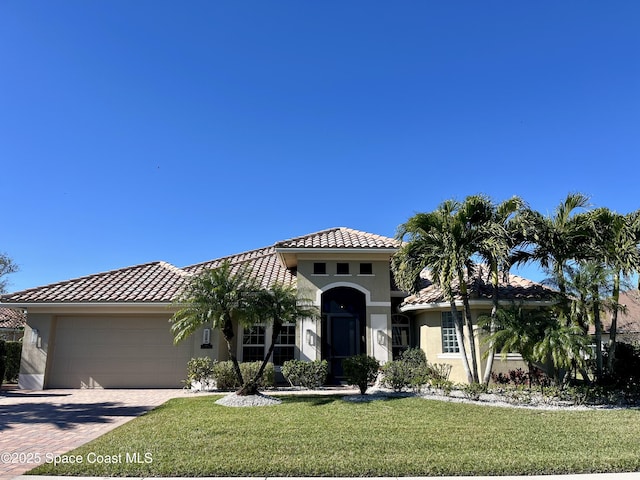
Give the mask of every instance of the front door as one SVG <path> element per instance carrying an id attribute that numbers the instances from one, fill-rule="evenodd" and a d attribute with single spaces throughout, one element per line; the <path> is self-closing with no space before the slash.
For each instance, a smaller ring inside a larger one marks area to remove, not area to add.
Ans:
<path id="1" fill-rule="evenodd" d="M 344 380 L 344 375 L 342 362 L 346 358 L 360 354 L 360 323 L 358 317 L 350 314 L 330 314 L 327 316 L 328 352 L 327 359 L 329 363 L 331 376 L 335 382 L 340 382 Z"/>

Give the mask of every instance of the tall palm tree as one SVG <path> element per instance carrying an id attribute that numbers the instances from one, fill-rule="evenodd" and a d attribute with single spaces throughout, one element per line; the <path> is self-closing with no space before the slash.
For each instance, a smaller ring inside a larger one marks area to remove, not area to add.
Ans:
<path id="1" fill-rule="evenodd" d="M 584 215 L 576 215 L 576 209 L 584 209 L 588 207 L 589 197 L 579 193 L 571 193 L 557 206 L 553 215 L 545 216 L 534 210 L 526 209 L 521 216 L 520 227 L 526 244 L 532 248 L 514 252 L 513 263 L 525 263 L 531 261 L 536 261 L 545 269 L 551 272 L 554 277 L 558 279 L 558 288 L 563 295 L 566 291 L 565 283 L 563 279 L 564 270 L 568 262 L 575 258 L 581 247 L 589 236 Z"/>
<path id="2" fill-rule="evenodd" d="M 612 298 L 611 323 L 608 348 L 609 352 L 607 364 L 608 371 L 612 371 L 615 360 L 617 325 L 621 281 L 640 269 L 640 254 L 638 232 L 638 220 L 640 216 L 640 210 L 626 215 L 619 214 L 606 208 L 600 208 L 591 212 L 590 218 L 593 234 L 589 243 L 589 253 L 593 261 L 600 262 L 604 268 L 610 269 L 612 278 Z"/>
<path id="3" fill-rule="evenodd" d="M 258 281 L 251 273 L 250 269 L 243 265 L 236 269 L 226 260 L 218 268 L 205 270 L 189 279 L 182 292 L 176 299 L 173 304 L 180 308 L 172 317 L 171 331 L 174 336 L 174 344 L 182 341 L 195 332 L 199 327 L 211 324 L 213 329 L 220 329 L 226 342 L 229 355 L 239 384 L 243 386 L 244 382 L 237 358 L 237 351 L 233 323 L 250 324 L 253 320 L 251 307 L 260 289 Z"/>
<path id="4" fill-rule="evenodd" d="M 524 201 L 520 198 L 515 196 L 496 205 L 487 196 L 477 195 L 465 198 L 465 205 L 472 211 L 476 212 L 475 225 L 478 230 L 477 247 L 477 253 L 489 267 L 489 277 L 492 288 L 492 302 L 491 321 L 489 329 L 491 334 L 496 331 L 495 320 L 499 306 L 499 287 L 501 272 L 505 281 L 508 281 L 510 266 L 510 255 L 512 251 L 522 240 L 516 225 L 517 215 L 524 207 Z M 483 379 L 483 383 L 488 384 L 491 377 L 495 353 L 493 346 L 489 340 L 489 347 Z"/>
<path id="5" fill-rule="evenodd" d="M 399 227 L 397 237 L 407 241 L 393 257 L 391 266 L 398 286 L 409 292 L 417 292 L 422 286 L 421 273 L 427 268 L 430 272 L 431 280 L 442 289 L 450 305 L 463 364 L 469 383 L 479 382 L 475 338 L 468 299 L 467 279 L 472 277 L 475 265 L 471 258 L 475 250 L 476 231 L 472 228 L 476 221 L 473 211 L 468 208 L 462 208 L 462 204 L 454 200 L 448 200 L 439 205 L 433 212 L 416 214 Z M 454 289 L 455 281 L 464 305 L 462 320 L 457 310 Z M 466 350 L 463 326 L 463 320 L 467 327 L 469 334 L 470 365 Z"/>
<path id="6" fill-rule="evenodd" d="M 581 260 L 565 267 L 565 273 L 562 278 L 565 284 L 566 292 L 565 304 L 569 307 L 560 313 L 568 316 L 569 321 L 564 324 L 577 326 L 582 332 L 583 338 L 588 339 L 589 324 L 594 324 L 596 364 L 596 378 L 601 378 L 603 374 L 602 339 L 602 330 L 601 313 L 605 307 L 610 305 L 609 298 L 608 279 L 611 273 L 600 262 Z"/>
<path id="7" fill-rule="evenodd" d="M 310 299 L 299 299 L 296 288 L 279 283 L 274 283 L 270 288 L 261 290 L 256 297 L 252 309 L 252 315 L 256 321 L 263 323 L 272 323 L 271 344 L 256 375 L 244 384 L 238 394 L 249 395 L 257 393 L 260 380 L 263 375 L 266 366 L 271 358 L 279 337 L 283 329 L 284 324 L 297 322 L 300 318 L 310 318 L 317 317 L 319 313 L 317 307 L 313 306 Z"/>

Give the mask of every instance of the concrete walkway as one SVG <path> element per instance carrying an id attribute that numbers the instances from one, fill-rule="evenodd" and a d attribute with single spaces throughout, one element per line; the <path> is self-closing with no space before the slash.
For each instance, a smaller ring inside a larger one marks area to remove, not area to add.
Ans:
<path id="1" fill-rule="evenodd" d="M 46 456 L 63 454 L 90 441 L 175 397 L 191 395 L 183 390 L 66 390 L 28 391 L 12 390 L 0 392 L 0 480 L 18 479 L 23 480 L 60 480 L 60 477 L 21 476 L 23 473 L 46 461 Z M 621 473 L 617 474 L 600 474 L 520 477 L 514 476 L 492 477 L 418 477 L 424 479 L 431 478 L 439 480 L 477 480 L 488 479 L 513 480 L 517 479 L 540 480 L 625 480 L 640 479 L 640 473 Z M 338 388 L 312 393 L 325 394 L 339 394 L 356 393 L 350 389 Z M 286 394 L 308 394 L 312 392 L 285 391 Z M 264 476 L 252 480 L 266 480 Z M 79 476 L 72 480 L 85 480 Z M 407 476 L 397 480 L 408 480 Z M 232 480 L 241 480 L 235 476 Z"/>

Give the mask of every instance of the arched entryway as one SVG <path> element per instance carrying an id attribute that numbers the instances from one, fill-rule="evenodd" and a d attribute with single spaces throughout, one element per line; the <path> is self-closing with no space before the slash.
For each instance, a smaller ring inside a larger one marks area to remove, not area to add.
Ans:
<path id="1" fill-rule="evenodd" d="M 329 383 L 339 383 L 344 380 L 342 362 L 345 358 L 366 352 L 366 307 L 365 294 L 354 288 L 346 287 L 336 287 L 323 293 L 321 302 L 322 314 L 322 358 L 329 362 Z"/>

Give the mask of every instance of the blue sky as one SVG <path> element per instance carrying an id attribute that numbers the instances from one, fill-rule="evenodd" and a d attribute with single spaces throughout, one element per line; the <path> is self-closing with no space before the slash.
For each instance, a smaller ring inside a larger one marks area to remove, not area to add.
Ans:
<path id="1" fill-rule="evenodd" d="M 398 2 L 356 1 L 69 1 L 3 0 L 0 4 L 0 147 L 2 214 L 0 248 L 19 264 L 21 271 L 9 277 L 10 292 L 102 271 L 158 260 L 182 266 L 268 245 L 284 239 L 340 225 L 393 237 L 396 227 L 416 212 L 433 210 L 443 200 L 482 192 L 499 201 L 516 194 L 545 214 L 570 192 L 589 193 L 593 203 L 625 213 L 637 209 L 640 168 L 640 3 L 635 1 L 514 1 Z"/>

